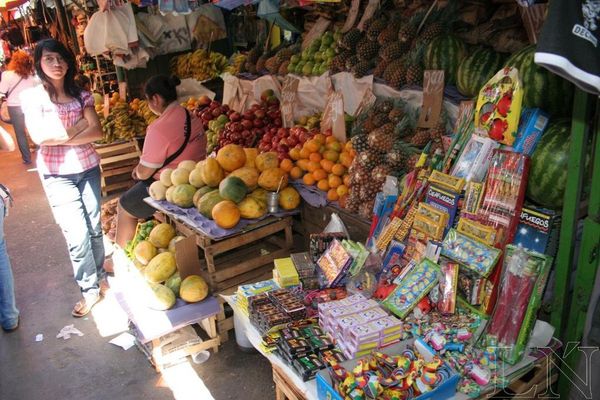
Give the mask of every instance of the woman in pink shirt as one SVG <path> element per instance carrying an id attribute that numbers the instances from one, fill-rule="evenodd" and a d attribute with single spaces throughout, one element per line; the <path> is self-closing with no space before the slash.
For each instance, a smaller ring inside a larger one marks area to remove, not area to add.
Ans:
<path id="1" fill-rule="evenodd" d="M 119 203 L 116 237 L 116 243 L 123 248 L 134 237 L 137 219 L 146 219 L 152 216 L 156 210 L 142 200 L 148 196 L 148 188 L 153 181 L 159 179 L 161 171 L 166 168 L 176 168 L 179 162 L 186 160 L 200 161 L 206 157 L 206 137 L 203 130 L 202 122 L 177 103 L 176 87 L 181 83 L 177 77 L 170 77 L 159 75 L 149 79 L 144 88 L 145 95 L 148 101 L 149 107 L 159 118 L 148 126 L 141 158 L 139 163 L 133 171 L 133 178 L 140 181 L 121 196 Z"/>

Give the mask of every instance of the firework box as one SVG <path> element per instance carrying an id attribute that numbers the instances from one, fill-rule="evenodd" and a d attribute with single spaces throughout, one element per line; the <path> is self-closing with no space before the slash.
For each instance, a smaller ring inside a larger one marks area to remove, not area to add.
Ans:
<path id="1" fill-rule="evenodd" d="M 552 255 L 552 244 L 559 231 L 558 226 L 560 220 L 555 211 L 540 208 L 536 208 L 529 206 L 524 206 L 521 211 L 519 224 L 518 224 L 513 244 L 538 253 Z"/>
<path id="2" fill-rule="evenodd" d="M 426 199 L 426 203 L 448 214 L 448 222 L 444 231 L 444 236 L 454 224 L 457 215 L 459 204 L 460 194 L 431 185 L 427 190 Z"/>
<path id="3" fill-rule="evenodd" d="M 527 108 L 522 112 L 516 139 L 512 147 L 515 152 L 531 156 L 548 125 L 549 119 L 549 115 L 540 109 L 538 108 Z"/>

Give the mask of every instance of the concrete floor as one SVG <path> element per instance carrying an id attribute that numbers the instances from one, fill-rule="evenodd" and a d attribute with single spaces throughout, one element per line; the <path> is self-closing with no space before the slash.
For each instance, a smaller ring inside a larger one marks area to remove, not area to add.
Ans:
<path id="1" fill-rule="evenodd" d="M 86 319 L 75 319 L 70 314 L 72 307 L 79 298 L 79 291 L 72 278 L 72 272 L 64 239 L 53 218 L 34 166 L 23 166 L 18 150 L 12 153 L 0 153 L 0 181 L 11 189 L 16 203 L 5 223 L 5 233 L 16 283 L 16 300 L 21 313 L 21 326 L 17 331 L 10 333 L 0 332 L 0 400 L 74 399 L 142 399 L 146 400 L 163 399 L 272 399 L 274 394 L 270 364 L 260 354 L 246 354 L 239 351 L 233 337 L 203 364 L 183 363 L 171 368 L 160 375 L 155 372 L 143 354 L 134 347 L 126 351 L 109 343 L 111 339 L 127 329 L 127 319 L 111 296 L 97 306 Z M 65 326 L 71 324 L 85 334 L 81 337 L 75 336 L 68 340 L 57 339 L 56 335 Z M 42 342 L 35 342 L 38 334 L 44 335 Z"/>

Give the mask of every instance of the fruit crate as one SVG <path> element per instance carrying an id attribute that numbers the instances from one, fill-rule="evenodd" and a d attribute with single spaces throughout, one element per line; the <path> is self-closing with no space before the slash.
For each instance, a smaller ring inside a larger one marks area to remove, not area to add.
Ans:
<path id="1" fill-rule="evenodd" d="M 138 164 L 141 153 L 139 146 L 136 139 L 129 141 L 96 146 L 96 150 L 101 158 L 100 166 L 101 170 L 101 186 L 102 196 L 106 197 L 109 193 L 126 190 L 134 184 L 131 174 L 136 165 Z"/>
<path id="2" fill-rule="evenodd" d="M 178 234 L 188 237 L 194 237 L 198 251 L 200 273 L 206 280 L 212 292 L 216 294 L 233 294 L 239 285 L 272 278 L 273 259 L 288 257 L 293 246 L 292 217 L 286 217 L 282 218 L 270 217 L 246 227 L 239 234 L 220 240 L 214 240 L 185 223 L 178 220 L 161 211 L 157 211 L 154 216 L 159 221 L 169 223 L 174 226 Z M 228 339 L 228 331 L 233 329 L 233 317 L 225 315 L 225 308 L 222 301 L 221 312 L 217 318 L 218 329 L 222 343 Z"/>

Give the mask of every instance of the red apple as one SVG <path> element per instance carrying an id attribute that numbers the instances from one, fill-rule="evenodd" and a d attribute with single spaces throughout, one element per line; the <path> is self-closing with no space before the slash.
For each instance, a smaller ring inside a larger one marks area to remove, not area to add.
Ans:
<path id="1" fill-rule="evenodd" d="M 214 108 L 220 107 L 220 103 L 217 101 L 212 101 L 209 106 L 210 109 L 216 109 Z"/>
<path id="2" fill-rule="evenodd" d="M 208 96 L 204 95 L 202 97 L 201 95 L 197 101 L 197 104 L 201 106 L 206 106 L 210 104 L 211 103 L 211 99 Z"/>
<path id="3" fill-rule="evenodd" d="M 241 123 L 244 128 L 245 129 L 249 129 L 247 130 L 254 128 L 253 121 L 246 119 L 245 119 L 241 121 Z"/>
<path id="4" fill-rule="evenodd" d="M 213 109 L 212 110 L 212 114 L 215 118 L 219 116 L 223 113 L 221 107 L 217 107 Z"/>
<path id="5" fill-rule="evenodd" d="M 241 132 L 244 128 L 242 124 L 243 123 L 237 122 L 233 125 L 233 131 L 236 132 Z"/>
<path id="6" fill-rule="evenodd" d="M 264 110 L 260 109 L 254 112 L 254 114 L 257 119 L 261 119 L 265 117 L 266 114 Z"/>
<path id="7" fill-rule="evenodd" d="M 287 138 L 287 141 L 290 147 L 295 147 L 299 142 L 298 138 L 295 136 L 291 136 Z"/>
<path id="8" fill-rule="evenodd" d="M 240 113 L 236 112 L 233 112 L 229 117 L 229 118 L 232 122 L 236 122 L 242 119 Z"/>
<path id="9" fill-rule="evenodd" d="M 254 127 L 258 128 L 262 128 L 264 125 L 263 120 L 259 119 L 256 119 L 253 121 Z"/>
<path id="10" fill-rule="evenodd" d="M 222 105 L 221 107 L 223 111 L 223 113 L 229 113 L 230 111 L 230 109 L 228 105 L 226 104 Z"/>
<path id="11" fill-rule="evenodd" d="M 279 145 L 282 145 L 289 146 L 288 138 L 284 137 L 279 140 Z"/>

